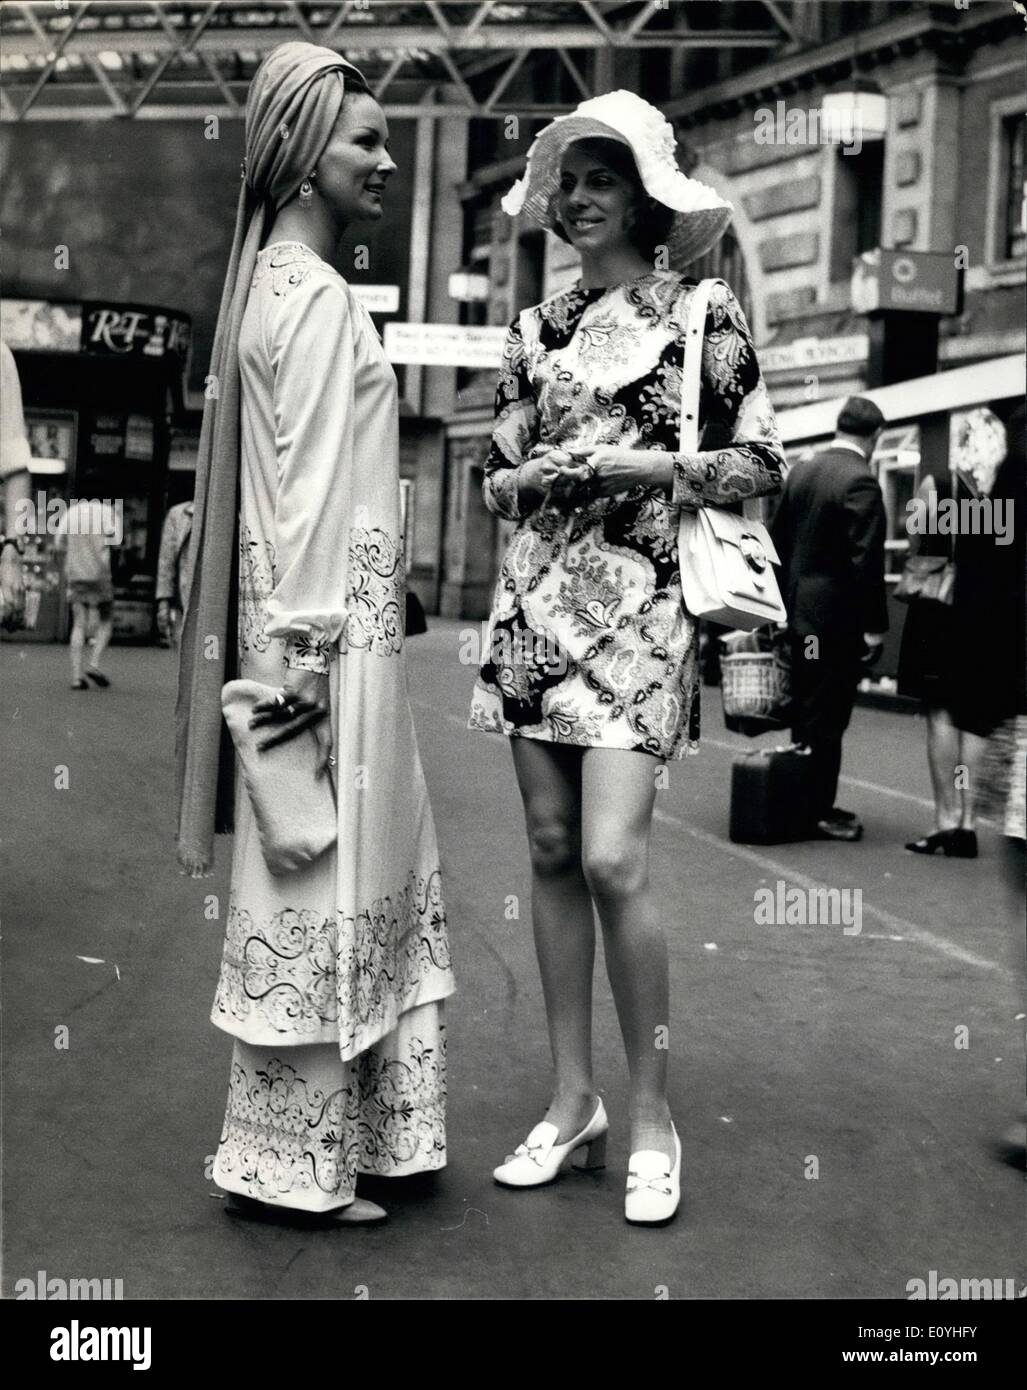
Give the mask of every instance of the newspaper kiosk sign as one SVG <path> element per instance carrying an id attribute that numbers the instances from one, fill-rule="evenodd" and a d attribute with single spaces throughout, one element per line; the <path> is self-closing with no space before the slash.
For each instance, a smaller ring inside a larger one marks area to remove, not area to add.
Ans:
<path id="1" fill-rule="evenodd" d="M 878 247 L 864 253 L 855 261 L 851 285 L 851 300 L 854 311 L 861 314 L 888 312 L 918 312 L 937 315 L 959 314 L 962 307 L 962 270 L 956 267 L 952 254 L 897 251 Z"/>

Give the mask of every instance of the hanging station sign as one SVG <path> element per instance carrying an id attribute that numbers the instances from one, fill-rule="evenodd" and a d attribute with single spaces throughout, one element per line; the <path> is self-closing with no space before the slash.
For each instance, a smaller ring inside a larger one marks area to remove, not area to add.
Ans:
<path id="1" fill-rule="evenodd" d="M 854 263 L 851 285 L 852 310 L 861 314 L 888 312 L 919 312 L 940 315 L 959 314 L 962 310 L 962 289 L 963 271 L 957 267 L 952 254 L 898 251 L 877 247 L 862 254 Z"/>

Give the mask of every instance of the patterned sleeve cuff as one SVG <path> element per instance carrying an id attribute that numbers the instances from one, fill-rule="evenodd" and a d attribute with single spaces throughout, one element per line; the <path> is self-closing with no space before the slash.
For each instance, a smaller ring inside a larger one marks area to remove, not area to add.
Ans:
<path id="1" fill-rule="evenodd" d="M 301 635 L 290 638 L 286 644 L 285 663 L 291 669 L 301 669 L 326 674 L 330 671 L 331 660 L 338 648 L 326 638 L 317 638 Z"/>
<path id="2" fill-rule="evenodd" d="M 520 488 L 521 465 L 514 467 L 496 470 L 486 475 L 486 506 L 496 514 L 510 520 L 520 520 L 526 513 L 521 503 Z"/>
<path id="3" fill-rule="evenodd" d="M 694 455 L 678 454 L 674 456 L 674 484 L 672 498 L 674 504 L 683 507 L 730 504 L 780 491 L 781 481 L 780 455 L 771 447 L 757 443 L 745 443 L 721 450 L 708 451 Z"/>
<path id="4" fill-rule="evenodd" d="M 673 461 L 674 477 L 672 492 L 672 500 L 675 505 L 685 507 L 696 507 L 704 505 L 706 500 L 703 495 L 703 484 L 707 480 L 707 472 L 698 456 L 681 454 L 676 454 Z"/>

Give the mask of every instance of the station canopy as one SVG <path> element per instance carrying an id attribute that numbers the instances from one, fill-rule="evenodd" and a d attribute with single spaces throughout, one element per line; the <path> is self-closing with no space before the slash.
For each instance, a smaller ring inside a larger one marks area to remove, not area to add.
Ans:
<path id="1" fill-rule="evenodd" d="M 265 52 L 286 40 L 303 39 L 335 49 L 361 68 L 389 116 L 456 115 L 500 119 L 510 109 L 503 96 L 525 65 L 540 74 L 527 88 L 542 95 L 523 100 L 524 76 L 516 83 L 518 113 L 546 117 L 563 113 L 582 99 L 609 88 L 610 60 L 615 50 L 752 50 L 756 62 L 794 44 L 793 18 L 797 0 L 752 0 L 727 6 L 719 0 L 635 0 L 631 3 L 579 0 L 562 3 L 503 3 L 499 0 L 424 0 L 420 3 L 394 3 L 390 0 L 271 0 L 267 3 L 227 0 L 186 3 L 164 0 L 5 0 L 0 5 L 0 116 L 1 120 L 166 119 L 211 115 L 241 117 L 248 85 Z M 728 16 L 743 17 L 746 25 L 725 22 Z"/>

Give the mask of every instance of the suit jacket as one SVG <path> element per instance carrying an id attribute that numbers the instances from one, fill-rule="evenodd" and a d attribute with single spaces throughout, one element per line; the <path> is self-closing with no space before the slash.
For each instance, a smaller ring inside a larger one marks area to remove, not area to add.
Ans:
<path id="1" fill-rule="evenodd" d="M 888 626 L 884 569 L 885 513 L 881 491 L 865 460 L 849 448 L 829 448 L 791 469 L 771 529 L 781 560 L 782 591 L 792 630 L 801 635 L 830 636 L 833 645 L 840 641 L 859 642 L 862 632 L 885 632 Z"/>
<path id="2" fill-rule="evenodd" d="M 158 561 L 155 595 L 156 601 L 168 600 L 185 610 L 188 601 L 190 584 L 190 540 L 193 520 L 194 502 L 184 502 L 171 507 L 165 517 L 161 537 Z"/>

